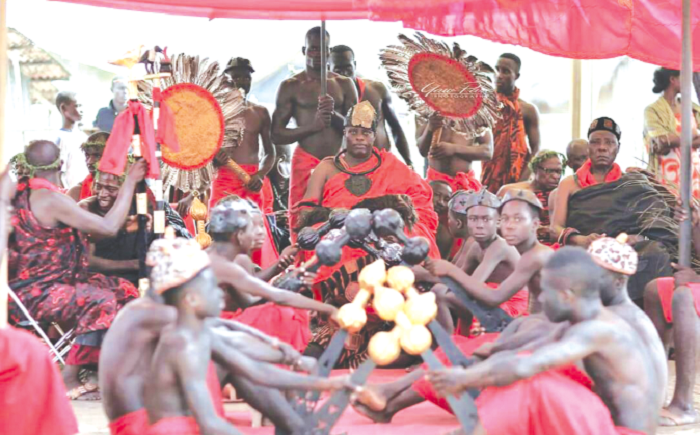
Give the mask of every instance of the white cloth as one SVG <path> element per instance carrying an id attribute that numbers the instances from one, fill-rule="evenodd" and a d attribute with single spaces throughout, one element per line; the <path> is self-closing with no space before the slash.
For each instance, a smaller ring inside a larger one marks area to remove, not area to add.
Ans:
<path id="1" fill-rule="evenodd" d="M 69 189 L 73 187 L 84 180 L 89 173 L 85 160 L 85 156 L 80 147 L 87 139 L 87 135 L 77 129 L 70 131 L 62 129 L 58 133 L 56 144 L 60 150 L 60 155 L 63 162 L 62 171 L 62 180 L 64 188 Z"/>

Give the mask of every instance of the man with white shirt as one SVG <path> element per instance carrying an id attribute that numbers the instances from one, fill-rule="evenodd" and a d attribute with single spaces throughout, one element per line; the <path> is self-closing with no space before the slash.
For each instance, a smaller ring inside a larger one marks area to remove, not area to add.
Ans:
<path id="1" fill-rule="evenodd" d="M 75 93 L 67 91 L 58 92 L 56 99 L 56 105 L 62 117 L 63 121 L 62 127 L 55 142 L 58 146 L 60 150 L 60 156 L 63 163 L 61 171 L 61 180 L 64 188 L 68 189 L 76 185 L 83 180 L 89 173 L 80 147 L 87 139 L 87 135 L 78 129 L 77 124 L 82 118 L 82 110 Z"/>

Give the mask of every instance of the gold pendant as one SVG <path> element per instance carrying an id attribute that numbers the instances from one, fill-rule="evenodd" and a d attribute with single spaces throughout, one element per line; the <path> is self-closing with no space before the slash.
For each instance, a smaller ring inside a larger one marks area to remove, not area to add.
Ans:
<path id="1" fill-rule="evenodd" d="M 368 192 L 371 188 L 372 182 L 369 178 L 363 175 L 354 175 L 347 179 L 344 184 L 349 192 L 356 196 L 362 196 Z"/>

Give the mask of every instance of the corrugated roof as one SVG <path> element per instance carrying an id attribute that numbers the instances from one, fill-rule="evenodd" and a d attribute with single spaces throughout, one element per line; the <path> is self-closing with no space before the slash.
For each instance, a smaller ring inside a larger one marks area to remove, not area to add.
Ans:
<path id="1" fill-rule="evenodd" d="M 20 67 L 23 75 L 33 80 L 69 80 L 70 74 L 64 66 L 46 51 L 38 47 L 28 38 L 13 28 L 8 28 L 9 53 L 18 52 L 20 61 Z"/>

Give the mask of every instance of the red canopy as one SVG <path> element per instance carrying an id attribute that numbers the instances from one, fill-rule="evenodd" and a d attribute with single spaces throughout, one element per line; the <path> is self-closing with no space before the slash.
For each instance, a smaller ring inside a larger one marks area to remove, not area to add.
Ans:
<path id="1" fill-rule="evenodd" d="M 211 18 L 278 19 L 367 19 L 382 21 L 401 21 L 407 27 L 445 36 L 472 35 L 498 42 L 524 46 L 549 55 L 585 59 L 599 59 L 626 55 L 640 60 L 680 70 L 681 46 L 681 0 L 340 0 L 54 0 L 96 6 Z M 692 12 L 693 41 L 700 41 L 700 7 L 696 6 Z M 694 45 L 694 65 L 700 70 L 700 42 Z"/>
<path id="2" fill-rule="evenodd" d="M 443 36 L 472 35 L 501 43 L 519 45 L 550 55 L 582 59 L 600 59 L 626 55 L 643 61 L 680 70 L 681 42 L 682 0 L 430 0 L 355 0 L 355 7 L 369 10 L 371 20 L 400 21 L 407 27 Z M 693 62 L 696 69 L 700 69 L 700 5 L 696 2 L 691 19 L 693 46 Z"/>

